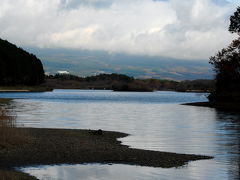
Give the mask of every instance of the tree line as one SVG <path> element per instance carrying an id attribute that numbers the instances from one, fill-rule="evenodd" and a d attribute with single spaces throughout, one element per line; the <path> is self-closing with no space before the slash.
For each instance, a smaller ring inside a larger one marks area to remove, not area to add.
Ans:
<path id="1" fill-rule="evenodd" d="M 123 91 L 143 91 L 164 90 L 168 90 L 179 91 L 184 92 L 189 91 L 208 92 L 214 89 L 214 80 L 191 80 L 193 81 L 188 80 L 179 82 L 174 80 L 154 79 L 136 79 L 132 77 L 122 74 L 117 74 L 113 73 L 111 74 L 101 74 L 93 76 L 85 77 L 80 77 L 75 75 L 69 74 L 58 74 L 46 76 L 46 81 L 44 85 L 51 88 L 58 88 L 91 89 L 107 89 Z"/>
<path id="2" fill-rule="evenodd" d="M 43 66 L 40 60 L 34 55 L 29 53 L 13 44 L 8 42 L 8 41 L 0 39 L 0 85 L 4 86 L 6 85 L 10 86 L 9 85 L 13 86 L 16 85 L 37 85 L 44 82 L 44 71 Z"/>

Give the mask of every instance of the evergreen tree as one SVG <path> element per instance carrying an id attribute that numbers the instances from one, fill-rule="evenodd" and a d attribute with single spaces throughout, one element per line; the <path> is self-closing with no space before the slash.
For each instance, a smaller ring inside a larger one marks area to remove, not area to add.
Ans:
<path id="1" fill-rule="evenodd" d="M 5 40 L 0 39 L 0 85 L 37 85 L 43 82 L 44 80 L 44 73 L 43 66 L 40 60 L 34 55 L 27 52 L 20 48 L 19 48 Z"/>
<path id="2" fill-rule="evenodd" d="M 216 54 L 215 56 L 211 57 L 210 58 L 210 62 L 213 66 L 216 73 L 216 84 L 215 91 L 210 94 L 209 96 L 209 100 L 212 101 L 221 101 L 240 102 L 240 38 L 239 36 L 238 38 L 231 43 L 228 47 L 223 49 Z M 233 16 L 230 17 L 230 22 L 229 31 L 233 33 L 237 33 L 240 36 L 240 7 L 238 7 L 236 12 L 235 12 Z"/>

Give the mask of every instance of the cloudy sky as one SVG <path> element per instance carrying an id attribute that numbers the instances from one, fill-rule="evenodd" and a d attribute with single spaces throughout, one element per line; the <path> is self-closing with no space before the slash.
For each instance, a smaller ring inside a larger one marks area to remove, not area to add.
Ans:
<path id="1" fill-rule="evenodd" d="M 152 0 L 1 0 L 0 11 L 0 37 L 21 46 L 48 48 L 61 48 L 91 50 L 102 50 L 111 53 L 115 52 L 140 55 L 161 56 L 185 59 L 207 59 L 217 51 L 230 43 L 234 36 L 227 31 L 230 16 L 236 9 L 239 0 Z"/>

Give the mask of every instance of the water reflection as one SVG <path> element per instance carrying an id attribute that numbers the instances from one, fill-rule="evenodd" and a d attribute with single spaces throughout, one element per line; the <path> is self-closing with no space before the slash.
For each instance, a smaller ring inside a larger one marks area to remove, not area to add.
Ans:
<path id="1" fill-rule="evenodd" d="M 228 179 L 232 180 L 239 179 L 240 179 L 240 115 L 239 115 L 232 113 L 218 112 L 217 115 L 216 121 L 218 121 L 220 130 L 227 132 L 229 138 L 225 138 L 225 143 L 222 143 L 219 139 L 219 147 L 224 147 L 225 156 L 226 156 L 230 157 L 225 161 L 228 166 Z M 221 135 L 218 136 L 221 137 Z"/>
<path id="2" fill-rule="evenodd" d="M 181 168 L 175 169 L 177 168 L 166 169 L 146 167 L 135 166 L 123 165 L 111 165 L 91 164 L 86 165 L 72 165 L 50 166 L 34 167 L 30 168 L 26 168 L 20 169 L 26 173 L 30 173 L 36 177 L 42 180 L 52 179 L 61 180 L 65 180 L 69 179 L 74 180 L 82 179 L 87 180 L 113 180 L 111 179 L 118 180 L 126 179 L 137 180 L 160 180 L 158 179 L 165 180 L 174 179 L 195 180 L 201 180 L 205 179 L 209 177 L 216 177 L 216 179 L 223 179 L 221 178 L 227 179 L 227 175 L 220 174 L 216 174 L 216 172 L 211 172 L 208 168 L 212 166 L 206 166 L 199 170 L 198 168 L 193 166 L 189 168 Z"/>
<path id="3" fill-rule="evenodd" d="M 81 179 L 106 179 L 165 179 L 210 180 L 214 179 L 223 180 L 232 180 L 239 179 L 239 165 L 240 157 L 239 153 L 240 139 L 240 116 L 236 114 L 221 112 L 211 108 L 177 105 L 181 102 L 189 102 L 206 100 L 204 96 L 199 96 L 195 94 L 167 92 L 149 93 L 117 93 L 98 91 L 56 91 L 56 92 L 44 94 L 37 94 L 37 98 L 23 94 L 26 99 L 14 100 L 15 109 L 18 116 L 18 121 L 29 127 L 39 127 L 93 129 L 102 129 L 106 130 L 121 131 L 132 135 L 122 139 L 122 143 L 137 148 L 184 153 L 202 154 L 211 155 L 216 158 L 209 160 L 192 162 L 180 169 L 168 169 L 128 166 L 124 165 L 88 165 L 66 166 L 52 166 L 48 167 L 24 169 L 24 171 L 29 172 L 40 177 L 44 177 L 71 179 Z"/>
<path id="4" fill-rule="evenodd" d="M 234 174 L 229 174 L 229 172 L 225 170 L 220 173 L 212 170 L 216 167 L 214 162 L 209 160 L 205 160 L 203 161 L 193 162 L 185 167 L 179 168 L 172 168 L 168 169 L 147 167 L 127 165 L 115 164 L 111 165 L 95 164 L 73 165 L 62 165 L 46 166 L 26 168 L 21 168 L 20 170 L 33 175 L 39 179 L 44 180 L 50 179 L 53 180 L 69 180 L 67 179 L 76 180 L 82 179 L 87 180 L 94 180 L 92 179 L 101 180 L 120 180 L 124 179 L 139 180 L 139 179 L 146 180 L 170 180 L 174 179 L 195 180 L 213 180 L 217 179 L 232 180 L 237 180 L 239 176 L 234 176 Z"/>

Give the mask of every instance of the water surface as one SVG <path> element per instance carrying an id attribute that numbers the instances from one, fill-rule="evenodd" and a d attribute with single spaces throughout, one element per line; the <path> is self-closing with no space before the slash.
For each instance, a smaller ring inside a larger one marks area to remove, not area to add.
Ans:
<path id="1" fill-rule="evenodd" d="M 184 153 L 200 154 L 214 156 L 215 159 L 192 162 L 183 167 L 166 169 L 123 165 L 104 165 L 96 164 L 74 165 L 48 166 L 25 168 L 22 170 L 36 176 L 41 179 L 151 179 L 181 179 L 192 180 L 196 179 L 207 180 L 217 179 L 222 180 L 234 180 L 239 178 L 239 166 L 240 157 L 239 153 L 240 135 L 239 115 L 217 111 L 211 108 L 203 107 L 186 106 L 180 105 L 181 103 L 202 101 L 207 101 L 205 94 L 168 92 L 148 92 L 144 93 L 130 92 L 95 91 L 73 90 L 56 90 L 52 92 L 38 93 L 1 93 L 0 97 L 16 98 L 10 106 L 14 106 L 14 111 L 17 115 L 18 123 L 22 124 L 27 127 L 41 127 L 64 128 L 87 129 L 99 129 L 115 131 L 119 131 L 131 134 L 132 135 L 121 139 L 122 143 L 130 146 L 136 148 Z"/>

